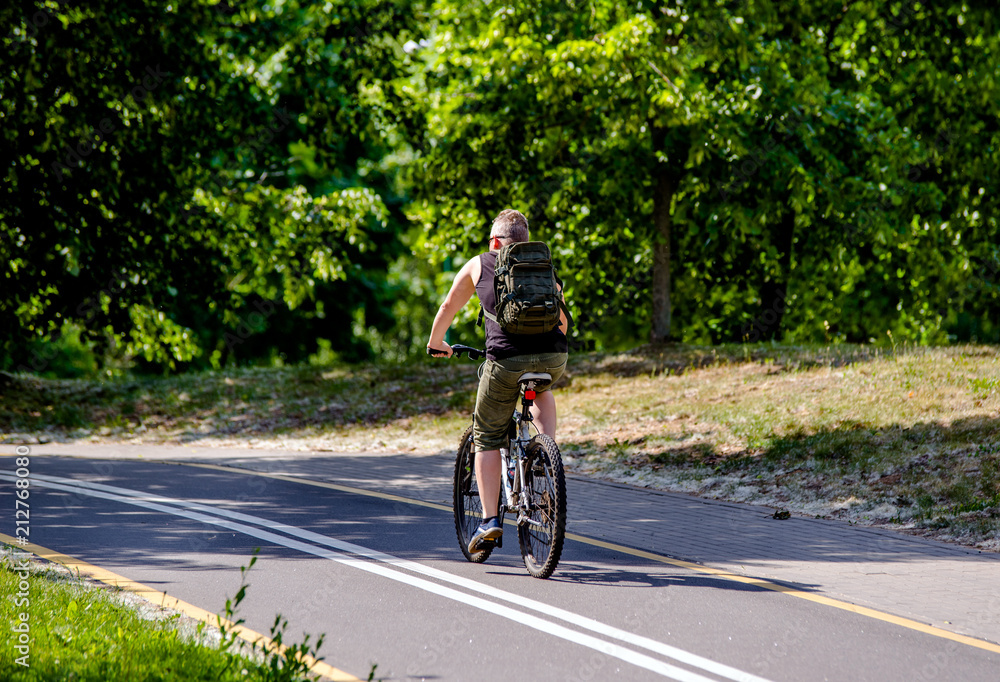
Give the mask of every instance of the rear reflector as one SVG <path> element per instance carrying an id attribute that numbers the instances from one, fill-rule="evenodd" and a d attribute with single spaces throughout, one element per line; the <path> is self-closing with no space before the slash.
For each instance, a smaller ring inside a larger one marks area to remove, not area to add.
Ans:
<path id="1" fill-rule="evenodd" d="M 533 390 L 526 390 L 524 394 L 525 398 L 528 400 L 534 400 L 536 397 L 536 392 Z"/>

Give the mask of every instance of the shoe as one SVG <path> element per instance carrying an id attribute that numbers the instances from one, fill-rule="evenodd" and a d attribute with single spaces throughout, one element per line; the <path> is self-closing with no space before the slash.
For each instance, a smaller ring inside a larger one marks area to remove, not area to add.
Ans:
<path id="1" fill-rule="evenodd" d="M 497 517 L 492 517 L 479 525 L 478 529 L 469 543 L 468 548 L 470 554 L 478 552 L 484 549 L 483 544 L 490 542 L 495 542 L 502 537 L 503 530 Z"/>

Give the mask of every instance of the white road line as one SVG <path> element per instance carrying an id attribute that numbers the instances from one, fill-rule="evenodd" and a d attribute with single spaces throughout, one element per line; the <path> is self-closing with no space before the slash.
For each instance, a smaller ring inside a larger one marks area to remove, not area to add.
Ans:
<path id="1" fill-rule="evenodd" d="M 134 503 L 166 504 L 254 524 L 325 546 L 332 547 L 466 588 L 493 598 L 531 609 L 566 621 L 583 628 L 654 652 L 677 661 L 738 682 L 768 682 L 765 679 L 649 638 L 625 631 L 569 611 L 492 587 L 479 582 L 351 543 L 338 540 L 307 530 L 238 512 L 118 487 L 52 476 L 35 474 L 32 479 L 49 482 L 61 489 L 63 483 L 78 489 L 102 491 L 115 495 L 112 499 Z M 524 617 L 533 618 L 526 613 L 514 619 L 522 623 Z M 347 563 L 355 560 L 344 557 L 335 560 Z M 0 479 L 10 476 L 0 473 Z M 124 501 L 117 496 L 131 498 Z M 276 542 L 287 546 L 291 546 L 286 542 Z M 551 628 L 553 624 L 541 620 Z"/>
<path id="2" fill-rule="evenodd" d="M 34 478 L 64 483 L 187 508 L 261 526 L 321 545 L 356 554 L 417 573 L 560 619 L 582 628 L 632 645 L 641 647 L 677 661 L 738 682 L 768 682 L 766 679 L 647 637 L 626 631 L 563 609 L 431 567 L 348 542 L 335 539 L 307 530 L 262 518 L 206 505 L 108 485 L 52 476 L 34 474 Z"/>
<path id="3" fill-rule="evenodd" d="M 565 627 L 523 612 L 400 572 L 379 564 L 352 558 L 346 555 L 221 518 L 137 498 L 109 493 L 77 486 L 45 481 L 33 476 L 33 485 L 120 502 L 221 527 L 275 544 L 333 561 L 391 579 L 508 619 L 543 632 L 592 649 L 680 682 L 713 682 L 710 679 L 663 662 L 646 655 Z M 14 481 L 10 475 L 0 473 L 0 479 Z"/>

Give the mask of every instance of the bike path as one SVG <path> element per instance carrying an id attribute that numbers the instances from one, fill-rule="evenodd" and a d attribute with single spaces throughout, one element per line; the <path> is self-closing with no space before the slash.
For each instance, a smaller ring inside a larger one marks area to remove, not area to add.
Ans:
<path id="1" fill-rule="evenodd" d="M 720 572 L 747 579 L 759 578 L 776 583 L 770 588 L 819 601 L 836 600 L 843 605 L 836 608 L 865 607 L 994 643 L 1000 642 L 1000 555 L 878 529 L 851 526 L 841 522 L 795 516 L 786 520 L 774 520 L 770 508 L 711 500 L 572 476 L 568 477 L 568 532 L 705 566 L 707 572 Z M 453 458 L 450 454 L 346 454 L 177 446 L 52 444 L 32 446 L 33 455 L 62 454 L 112 460 L 116 458 L 183 461 L 236 467 L 274 475 L 288 475 L 386 493 L 450 507 Z"/>
<path id="2" fill-rule="evenodd" d="M 938 678 L 945 670 L 952 679 L 992 679 L 999 655 L 836 609 L 826 609 L 774 592 L 755 579 L 742 584 L 735 575 L 700 576 L 691 569 L 577 536 L 568 541 L 558 573 L 546 582 L 527 577 L 515 549 L 496 552 L 487 565 L 468 564 L 457 552 L 450 506 L 316 480 L 204 463 L 48 456 L 32 453 L 31 538 L 202 608 L 215 609 L 236 587 L 236 566 L 246 562 L 252 547 L 261 547 L 264 559 L 253 572 L 250 594 L 239 610 L 252 628 L 264 633 L 276 612 L 288 616 L 290 632 L 330 633 L 319 653 L 354 675 L 365 676 L 372 662 L 379 662 L 379 679 L 586 680 L 594 679 L 762 682 L 766 680 L 851 679 L 883 682 Z M 0 485 L 0 507 L 12 501 L 11 491 Z M 4 483 L 16 476 L 0 471 Z"/>

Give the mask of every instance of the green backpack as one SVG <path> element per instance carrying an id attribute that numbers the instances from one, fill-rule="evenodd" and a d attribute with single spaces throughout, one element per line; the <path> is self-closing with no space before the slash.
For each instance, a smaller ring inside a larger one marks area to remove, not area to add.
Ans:
<path id="1" fill-rule="evenodd" d="M 547 245 L 542 242 L 516 242 L 502 247 L 497 257 L 494 276 L 495 307 L 496 317 L 480 308 L 479 325 L 484 315 L 497 323 L 505 333 L 524 335 L 551 332 L 560 322 L 560 309 L 566 313 L 567 320 L 571 319 L 557 284 L 561 284 L 556 274 Z"/>

